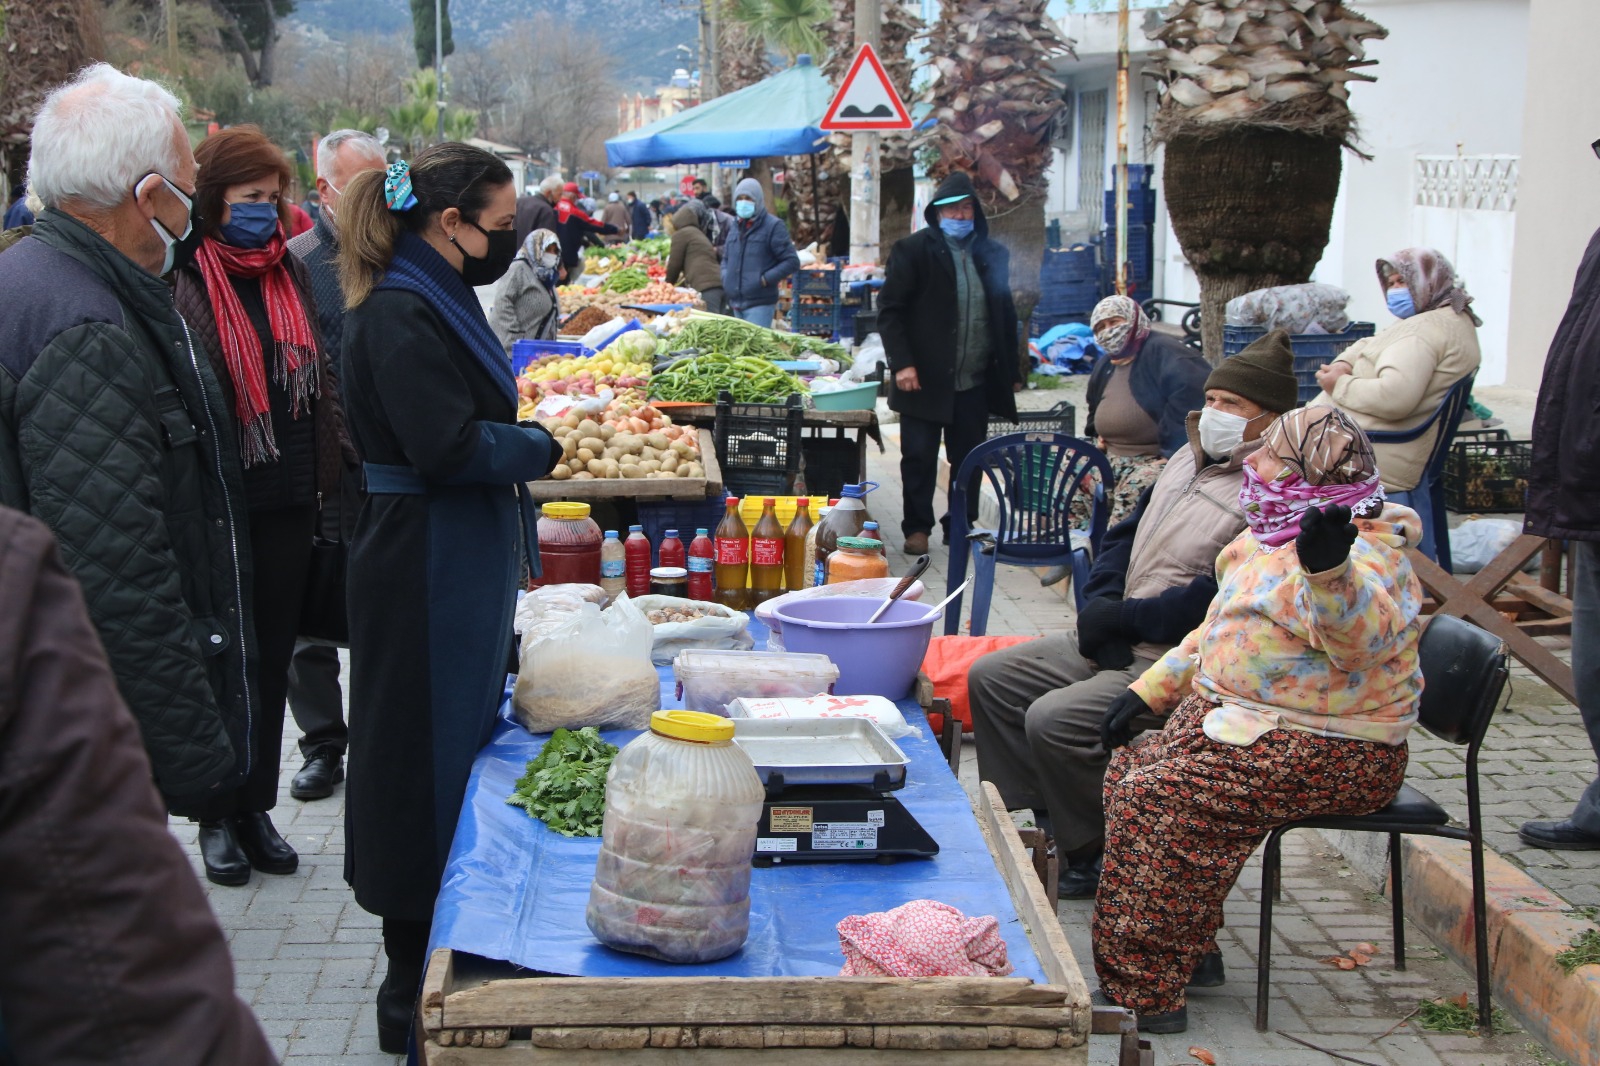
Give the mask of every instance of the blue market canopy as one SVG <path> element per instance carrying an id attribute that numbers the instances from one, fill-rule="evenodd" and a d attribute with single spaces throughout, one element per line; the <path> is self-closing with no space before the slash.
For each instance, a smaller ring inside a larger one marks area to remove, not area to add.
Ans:
<path id="1" fill-rule="evenodd" d="M 706 102 L 605 141 L 609 164 L 614 167 L 712 163 L 752 157 L 815 154 L 827 145 L 819 125 L 835 91 L 808 56 L 801 55 L 794 66 L 746 88 Z"/>

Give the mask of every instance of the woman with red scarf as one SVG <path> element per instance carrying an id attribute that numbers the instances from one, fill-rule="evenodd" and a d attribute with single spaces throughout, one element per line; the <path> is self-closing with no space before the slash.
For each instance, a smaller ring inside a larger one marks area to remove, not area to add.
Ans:
<path id="1" fill-rule="evenodd" d="M 252 870 L 285 875 L 297 869 L 298 855 L 276 830 L 268 812 L 275 806 L 288 670 L 299 627 L 320 500 L 337 491 L 341 461 L 341 419 L 322 346 L 306 268 L 286 250 L 289 217 L 285 191 L 292 175 L 285 155 L 254 126 L 238 126 L 207 138 L 195 151 L 200 170 L 195 199 L 204 237 L 192 264 L 173 273 L 176 304 L 218 378 L 233 417 L 214 430 L 235 440 L 243 462 L 251 560 L 243 603 L 249 605 L 254 634 L 248 733 L 237 756 L 243 783 L 214 797 L 200 817 L 199 841 L 208 879 L 217 884 L 245 885 Z"/>

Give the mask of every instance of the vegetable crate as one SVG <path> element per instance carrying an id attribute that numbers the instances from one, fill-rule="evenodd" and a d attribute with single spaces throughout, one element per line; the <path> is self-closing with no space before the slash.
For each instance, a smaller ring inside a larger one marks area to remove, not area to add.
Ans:
<path id="1" fill-rule="evenodd" d="M 797 296 L 792 304 L 790 312 L 790 326 L 794 332 L 817 336 L 831 337 L 837 330 L 839 314 L 839 306 L 837 302 L 823 303 L 802 303 Z"/>
<path id="2" fill-rule="evenodd" d="M 568 357 L 592 357 L 596 352 L 580 343 L 573 342 L 521 339 L 513 343 L 511 356 L 514 374 L 520 375 L 529 364 L 543 357 L 552 355 Z"/>
<path id="3" fill-rule="evenodd" d="M 834 498 L 840 496 L 844 485 L 859 483 L 865 479 L 865 441 L 851 436 L 844 430 L 838 430 L 837 436 L 821 436 L 819 430 L 816 434 L 807 436 L 802 443 L 804 462 L 804 480 L 807 491 L 819 496 Z"/>
<path id="4" fill-rule="evenodd" d="M 804 412 L 799 394 L 792 394 L 785 404 L 736 404 L 725 390 L 718 397 L 713 433 L 715 449 L 727 491 L 734 495 L 784 495 L 789 493 L 794 477 L 800 471 L 802 427 Z"/>
<path id="5" fill-rule="evenodd" d="M 1294 370 L 1299 386 L 1299 400 L 1302 405 L 1315 398 L 1322 391 L 1315 378 L 1317 370 L 1324 364 L 1332 360 L 1357 341 L 1375 335 L 1375 324 L 1368 322 L 1351 322 L 1344 331 L 1336 334 L 1307 334 L 1291 335 L 1289 339 L 1294 353 Z M 1266 335 L 1268 331 L 1265 326 L 1246 326 L 1223 325 L 1223 357 L 1230 357 L 1237 354 L 1254 341 Z"/>
<path id="6" fill-rule="evenodd" d="M 838 300 L 840 291 L 840 271 L 836 269 L 812 269 L 802 268 L 793 275 L 792 282 L 793 295 L 797 298 L 804 296 L 823 297 L 835 302 Z"/>
<path id="7" fill-rule="evenodd" d="M 1020 411 L 1016 422 L 990 417 L 987 437 L 992 438 L 1010 433 L 1043 432 L 1061 433 L 1070 436 L 1076 436 L 1075 406 L 1071 402 L 1063 400 L 1044 411 Z"/>
<path id="8" fill-rule="evenodd" d="M 1532 460 L 1531 441 L 1510 439 L 1504 430 L 1489 430 L 1471 435 L 1479 439 L 1456 439 L 1451 445 L 1443 472 L 1445 502 L 1448 510 L 1460 513 L 1503 513 L 1524 511 L 1528 475 Z"/>
<path id="9" fill-rule="evenodd" d="M 714 531 L 724 515 L 724 497 L 720 496 L 702 500 L 686 500 L 638 501 L 637 506 L 638 521 L 652 546 L 652 565 L 659 565 L 659 546 L 666 530 L 676 529 L 686 549 L 700 527 Z"/>

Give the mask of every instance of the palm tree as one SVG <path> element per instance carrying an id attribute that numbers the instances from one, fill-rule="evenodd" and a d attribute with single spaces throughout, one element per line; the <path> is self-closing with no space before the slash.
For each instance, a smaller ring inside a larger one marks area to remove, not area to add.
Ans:
<path id="1" fill-rule="evenodd" d="M 937 125 L 913 138 L 912 145 L 930 147 L 929 174 L 938 181 L 956 169 L 971 174 L 989 222 L 990 236 L 1006 245 L 1011 254 L 1011 280 L 1020 318 L 1026 323 L 1038 301 L 1040 269 L 1045 245 L 1044 203 L 1051 152 L 1048 140 L 1051 124 L 1062 108 L 1065 85 L 1048 74 L 1051 61 L 1072 53 L 1072 45 L 1046 13 L 1046 0 L 948 0 L 937 24 L 928 32 L 926 68 L 931 81 L 922 98 L 932 106 Z M 1019 347 L 1019 359 L 1026 359 L 1026 340 Z"/>
<path id="2" fill-rule="evenodd" d="M 772 48 L 784 53 L 792 64 L 800 54 L 820 56 L 827 50 L 827 43 L 817 28 L 832 19 L 828 0 L 730 0 L 727 18 L 741 24 L 752 34 Z"/>
<path id="3" fill-rule="evenodd" d="M 1349 82 L 1376 80 L 1356 69 L 1376 62 L 1366 58 L 1363 41 L 1386 36 L 1387 30 L 1334 0 L 1180 0 L 1164 11 L 1161 28 L 1151 36 L 1167 46 L 1155 56 L 1163 94 L 1153 132 L 1165 146 L 1165 189 L 1169 217 L 1186 257 L 1200 278 L 1204 350 L 1210 361 L 1220 361 L 1225 302 L 1253 289 L 1308 281 L 1326 246 L 1340 177 L 1342 149 L 1354 150 L 1355 118 L 1349 106 Z"/>

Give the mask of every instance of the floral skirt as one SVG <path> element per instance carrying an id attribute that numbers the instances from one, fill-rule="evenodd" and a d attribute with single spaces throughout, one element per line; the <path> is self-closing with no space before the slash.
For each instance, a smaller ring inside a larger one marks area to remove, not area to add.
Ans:
<path id="1" fill-rule="evenodd" d="M 1272 729 L 1246 748 L 1219 743 L 1204 735 L 1202 721 L 1213 705 L 1195 695 L 1180 703 L 1161 732 L 1149 733 L 1114 755 L 1105 779 L 1106 843 L 1093 923 L 1094 964 L 1104 993 L 1111 1001 L 1147 1014 L 1171 1012 L 1184 1004 L 1184 989 L 1200 956 L 1211 947 L 1222 921 L 1224 901 L 1250 855 L 1276 826 L 1320 814 L 1360 815 L 1382 808 L 1398 793 L 1407 766 L 1407 746 L 1321 736 L 1287 728 Z"/>
<path id="2" fill-rule="evenodd" d="M 1166 458 L 1159 455 L 1141 455 L 1137 456 L 1108 456 L 1114 479 L 1114 486 L 1109 494 L 1110 514 L 1107 528 L 1116 524 L 1132 513 L 1142 493 L 1155 483 L 1166 463 Z M 1071 508 L 1074 528 L 1087 529 L 1090 522 L 1091 496 L 1081 492 L 1073 497 Z"/>

